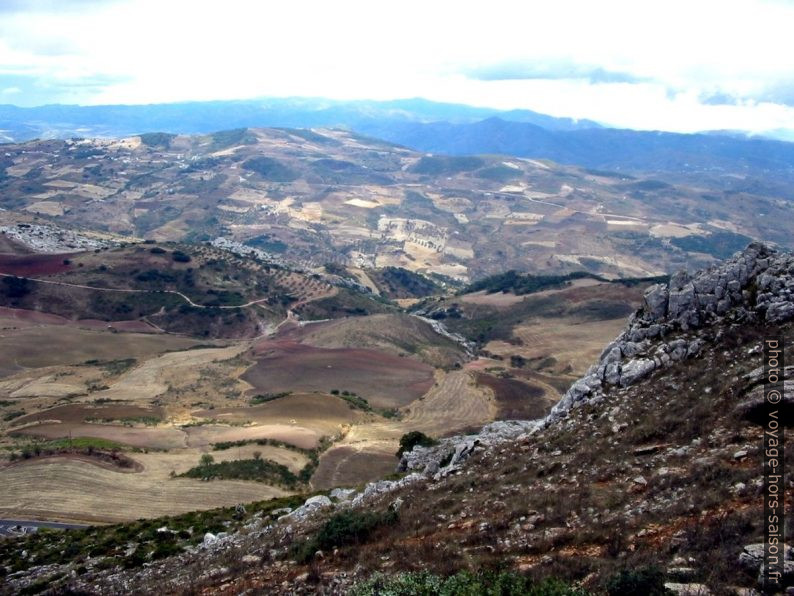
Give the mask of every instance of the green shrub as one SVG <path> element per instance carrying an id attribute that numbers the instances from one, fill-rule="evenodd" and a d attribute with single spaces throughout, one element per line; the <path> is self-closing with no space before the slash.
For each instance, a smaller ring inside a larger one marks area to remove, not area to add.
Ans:
<path id="1" fill-rule="evenodd" d="M 186 263 L 191 261 L 191 257 L 185 253 L 176 249 L 172 254 L 173 261 L 178 262 Z"/>
<path id="2" fill-rule="evenodd" d="M 330 518 L 326 522 L 315 536 L 296 547 L 295 557 L 299 562 L 304 563 L 310 560 L 318 550 L 328 551 L 341 546 L 364 543 L 377 528 L 396 523 L 398 516 L 396 511 L 375 512 L 347 510 L 337 513 Z"/>
<path id="3" fill-rule="evenodd" d="M 399 445 L 399 449 L 397 453 L 397 457 L 401 457 L 404 452 L 409 452 L 416 446 L 420 446 L 429 447 L 437 444 L 437 441 L 419 431 L 410 431 L 401 437 Z"/>
<path id="4" fill-rule="evenodd" d="M 664 587 L 665 574 L 659 569 L 651 566 L 643 568 L 624 570 L 619 573 L 608 582 L 607 589 L 608 596 L 665 596 L 673 593 Z"/>
<path id="5" fill-rule="evenodd" d="M 264 459 L 258 458 L 227 461 L 214 463 L 212 456 L 208 454 L 203 454 L 199 465 L 180 475 L 186 477 L 208 479 L 238 479 L 277 484 L 289 489 L 295 488 L 298 483 L 298 477 L 284 465 Z"/>
<path id="6" fill-rule="evenodd" d="M 299 174 L 278 160 L 272 158 L 261 156 L 257 156 L 246 161 L 241 165 L 245 169 L 255 172 L 264 178 L 276 182 L 289 182 L 296 179 Z"/>
<path id="7" fill-rule="evenodd" d="M 485 572 L 475 573 L 464 571 L 445 578 L 426 571 L 422 572 L 402 573 L 391 576 L 379 574 L 355 586 L 350 592 L 351 596 L 507 596 L 584 596 L 585 592 L 557 580 L 546 580 L 536 584 L 527 578 L 515 572 Z"/>
<path id="8" fill-rule="evenodd" d="M 250 401 L 250 405 L 256 405 L 276 400 L 291 395 L 291 392 L 272 393 L 258 394 L 252 397 Z"/>

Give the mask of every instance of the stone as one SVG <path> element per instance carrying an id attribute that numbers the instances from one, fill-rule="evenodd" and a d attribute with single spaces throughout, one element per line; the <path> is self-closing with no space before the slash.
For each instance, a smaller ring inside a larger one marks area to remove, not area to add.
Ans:
<path id="1" fill-rule="evenodd" d="M 648 289 L 644 296 L 644 310 L 649 317 L 651 321 L 656 321 L 664 319 L 667 314 L 669 294 L 668 288 L 662 284 L 658 284 Z"/>
<path id="2" fill-rule="evenodd" d="M 356 493 L 355 489 L 335 488 L 329 494 L 330 498 L 335 499 L 339 501 L 346 501 L 350 499 L 352 495 Z"/>
<path id="3" fill-rule="evenodd" d="M 304 507 L 318 508 L 331 506 L 333 504 L 330 498 L 326 496 L 322 495 L 316 495 L 318 496 L 311 497 L 304 502 Z"/>
<path id="4" fill-rule="evenodd" d="M 782 323 L 794 318 L 794 303 L 790 302 L 777 302 L 772 304 L 766 309 L 765 318 L 768 323 Z"/>
<path id="5" fill-rule="evenodd" d="M 630 361 L 622 366 L 620 376 L 620 385 L 624 387 L 631 385 L 650 374 L 656 367 L 655 363 L 651 360 L 647 359 L 637 359 Z"/>
<path id="6" fill-rule="evenodd" d="M 666 574 L 672 579 L 678 581 L 685 582 L 693 579 L 697 572 L 694 568 L 685 566 L 669 567 Z"/>
<path id="7" fill-rule="evenodd" d="M 203 545 L 208 546 L 213 544 L 217 542 L 218 540 L 217 536 L 211 532 L 207 532 L 204 536 L 202 542 Z"/>
<path id="8" fill-rule="evenodd" d="M 665 582 L 664 587 L 679 596 L 709 596 L 713 593 L 704 584 L 694 583 L 687 583 Z"/>

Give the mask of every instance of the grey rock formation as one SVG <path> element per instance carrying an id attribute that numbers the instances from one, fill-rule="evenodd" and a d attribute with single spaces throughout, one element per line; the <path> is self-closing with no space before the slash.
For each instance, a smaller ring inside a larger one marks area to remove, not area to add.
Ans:
<path id="1" fill-rule="evenodd" d="M 381 481 L 369 485 L 352 500 L 354 505 L 372 496 L 393 490 L 402 484 L 423 479 L 438 480 L 459 470 L 468 457 L 495 445 L 529 435 L 561 418 L 571 409 L 588 400 L 598 400 L 608 386 L 627 387 L 666 367 L 699 355 L 706 343 L 701 331 L 719 322 L 765 321 L 773 324 L 794 318 L 794 256 L 754 242 L 727 262 L 691 276 L 683 272 L 673 275 L 667 284 L 657 284 L 646 291 L 642 307 L 630 317 L 626 329 L 603 350 L 598 363 L 589 369 L 586 375 L 572 385 L 546 419 L 531 421 L 499 421 L 485 426 L 478 434 L 445 438 L 432 448 L 418 446 L 402 455 L 397 471 L 413 473 L 400 481 Z M 738 407 L 751 411 L 756 403 L 754 394 Z"/>
<path id="2" fill-rule="evenodd" d="M 762 243 L 753 243 L 723 263 L 691 276 L 684 272 L 674 274 L 667 284 L 657 284 L 646 291 L 642 307 L 630 317 L 628 326 L 603 352 L 598 363 L 581 379 L 573 384 L 553 410 L 547 423 L 562 416 L 579 402 L 597 397 L 604 386 L 630 386 L 657 370 L 698 355 L 705 343 L 700 331 L 721 322 L 761 322 L 777 324 L 794 319 L 794 255 L 780 252 Z M 675 340 L 664 342 L 672 334 L 679 335 Z"/>
<path id="3" fill-rule="evenodd" d="M 523 435 L 532 434 L 542 426 L 542 420 L 530 421 L 499 421 L 488 424 L 476 435 L 456 436 L 442 439 L 439 444 L 431 447 L 424 447 L 418 446 L 409 452 L 403 453 L 397 471 L 408 471 L 421 473 L 422 477 L 429 477 L 438 480 L 460 469 L 463 464 L 472 454 L 491 446 L 513 440 Z"/>

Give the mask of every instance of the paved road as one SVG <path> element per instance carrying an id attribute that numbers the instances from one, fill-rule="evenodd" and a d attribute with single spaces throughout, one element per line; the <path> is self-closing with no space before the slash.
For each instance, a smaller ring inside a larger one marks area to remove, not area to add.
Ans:
<path id="1" fill-rule="evenodd" d="M 0 536 L 16 536 L 23 535 L 35 532 L 40 528 L 63 529 L 74 529 L 88 527 L 84 525 L 70 524 L 54 522 L 31 521 L 19 520 L 0 519 Z"/>

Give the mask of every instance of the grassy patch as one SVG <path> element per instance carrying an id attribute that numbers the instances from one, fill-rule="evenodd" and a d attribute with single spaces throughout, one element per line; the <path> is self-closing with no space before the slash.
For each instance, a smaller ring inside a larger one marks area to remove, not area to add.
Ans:
<path id="1" fill-rule="evenodd" d="M 5 421 L 10 421 L 22 416 L 25 415 L 25 412 L 21 410 L 13 410 L 15 411 L 11 411 L 4 414 L 3 419 Z"/>
<path id="2" fill-rule="evenodd" d="M 85 421 L 90 423 L 105 424 L 121 424 L 125 426 L 133 426 L 137 424 L 142 424 L 146 426 L 155 426 L 162 422 L 160 418 L 153 416 L 138 416 L 134 417 L 112 418 L 89 417 Z"/>
<path id="3" fill-rule="evenodd" d="M 179 476 L 209 480 L 214 479 L 231 479 L 261 482 L 281 486 L 288 489 L 295 489 L 299 482 L 298 476 L 285 466 L 265 459 L 253 458 L 220 462 L 204 463 L 192 468 Z"/>
<path id="4" fill-rule="evenodd" d="M 134 358 L 129 358 L 125 359 L 121 359 L 105 361 L 106 360 L 92 359 L 81 363 L 86 366 L 96 366 L 104 369 L 107 374 L 114 376 L 125 372 L 133 367 L 138 361 Z"/>

